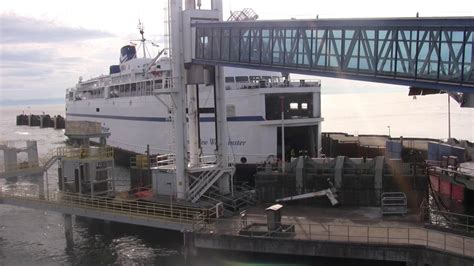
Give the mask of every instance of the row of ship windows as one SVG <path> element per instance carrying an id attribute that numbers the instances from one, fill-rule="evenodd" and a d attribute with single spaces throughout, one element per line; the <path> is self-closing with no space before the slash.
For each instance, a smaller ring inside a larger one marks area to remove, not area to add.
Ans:
<path id="1" fill-rule="evenodd" d="M 159 89 L 163 88 L 162 80 L 154 80 L 154 82 L 150 81 L 117 85 L 110 87 L 110 97 L 131 96 L 138 96 L 151 95 L 153 89 Z M 282 77 L 276 76 L 229 76 L 225 78 L 225 83 L 257 83 L 262 80 L 273 83 L 277 83 L 281 82 Z M 76 100 L 92 99 L 97 98 L 103 98 L 104 87 L 93 89 L 87 91 L 83 91 L 81 96 L 76 96 Z M 164 88 L 166 88 L 171 85 L 168 80 L 165 80 Z M 73 99 L 72 92 L 65 97 Z"/>

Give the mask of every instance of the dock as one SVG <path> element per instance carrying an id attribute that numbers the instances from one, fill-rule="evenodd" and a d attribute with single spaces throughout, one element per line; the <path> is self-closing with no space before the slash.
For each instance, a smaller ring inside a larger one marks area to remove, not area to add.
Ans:
<path id="1" fill-rule="evenodd" d="M 344 208 L 332 209 L 312 207 L 293 206 L 287 209 L 287 215 L 282 216 L 281 224 L 294 225 L 294 232 L 283 232 L 276 230 L 263 235 L 251 235 L 243 229 L 251 224 L 265 224 L 266 220 L 265 215 L 261 213 L 265 206 L 256 206 L 247 210 L 246 220 L 238 219 L 220 220 L 213 223 L 208 223 L 206 227 L 188 234 L 196 249 L 229 250 L 234 251 L 340 258 L 404 262 L 408 265 L 471 265 L 474 261 L 474 238 L 425 228 L 416 215 L 382 217 L 379 208 Z"/>
<path id="2" fill-rule="evenodd" d="M 188 253 L 192 254 L 201 249 L 236 251 L 309 256 L 405 262 L 409 265 L 471 265 L 474 261 L 474 238 L 467 236 L 425 228 L 423 223 L 417 221 L 417 216 L 411 215 L 400 217 L 396 216 L 385 218 L 381 216 L 379 208 L 343 208 L 333 209 L 310 207 L 292 206 L 282 218 L 282 224 L 292 225 L 293 231 L 283 232 L 278 230 L 252 235 L 244 230 L 251 224 L 265 224 L 266 218 L 262 211 L 265 205 L 259 205 L 248 209 L 244 220 L 239 216 L 227 219 L 213 219 L 212 209 L 202 209 L 131 200 L 112 199 L 103 197 L 88 197 L 73 193 L 57 192 L 42 194 L 33 191 L 12 189 L 0 191 L 0 204 L 5 204 L 54 212 L 64 213 L 66 241 L 72 244 L 71 215 L 103 220 L 171 230 L 183 232 L 185 246 Z"/>

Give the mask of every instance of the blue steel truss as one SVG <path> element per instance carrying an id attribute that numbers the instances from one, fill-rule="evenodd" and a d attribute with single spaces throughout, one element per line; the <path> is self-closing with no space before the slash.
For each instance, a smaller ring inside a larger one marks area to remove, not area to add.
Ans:
<path id="1" fill-rule="evenodd" d="M 193 25 L 196 29 L 196 42 L 194 63 L 243 67 L 303 74 L 350 79 L 412 86 L 461 92 L 474 93 L 474 16 L 465 18 L 407 18 L 385 19 L 343 19 L 272 21 L 230 22 L 215 22 L 197 23 Z"/>

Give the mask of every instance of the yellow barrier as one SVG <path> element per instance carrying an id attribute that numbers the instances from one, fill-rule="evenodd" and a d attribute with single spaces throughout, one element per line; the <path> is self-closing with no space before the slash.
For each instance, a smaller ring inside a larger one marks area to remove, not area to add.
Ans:
<path id="1" fill-rule="evenodd" d="M 40 202 L 45 202 L 59 206 L 67 206 L 84 208 L 98 210 L 105 212 L 132 215 L 137 217 L 143 217 L 157 219 L 162 219 L 184 223 L 202 223 L 205 219 L 209 219 L 210 210 L 203 208 L 199 208 L 185 207 L 173 204 L 174 205 L 156 203 L 143 201 L 127 200 L 117 199 L 105 197 L 92 197 L 85 195 L 81 195 L 74 193 L 57 192 L 46 194 L 40 194 L 36 191 L 32 191 L 24 189 L 14 189 L 12 190 L 4 191 L 0 193 L 0 198 L 14 198 L 24 200 Z"/>

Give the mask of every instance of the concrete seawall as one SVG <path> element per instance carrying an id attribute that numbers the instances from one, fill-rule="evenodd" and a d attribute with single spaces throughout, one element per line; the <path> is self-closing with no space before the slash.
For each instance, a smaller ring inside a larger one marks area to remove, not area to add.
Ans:
<path id="1" fill-rule="evenodd" d="M 193 237 L 196 249 L 209 249 L 276 254 L 339 258 L 372 260 L 377 261 L 389 261 L 404 262 L 408 265 L 426 265 L 443 266 L 447 265 L 458 266 L 470 266 L 474 264 L 474 259 L 469 257 L 417 245 L 405 244 L 396 245 L 394 244 L 378 244 L 350 243 L 308 240 L 239 236 L 211 234 L 205 233 L 196 233 Z"/>

